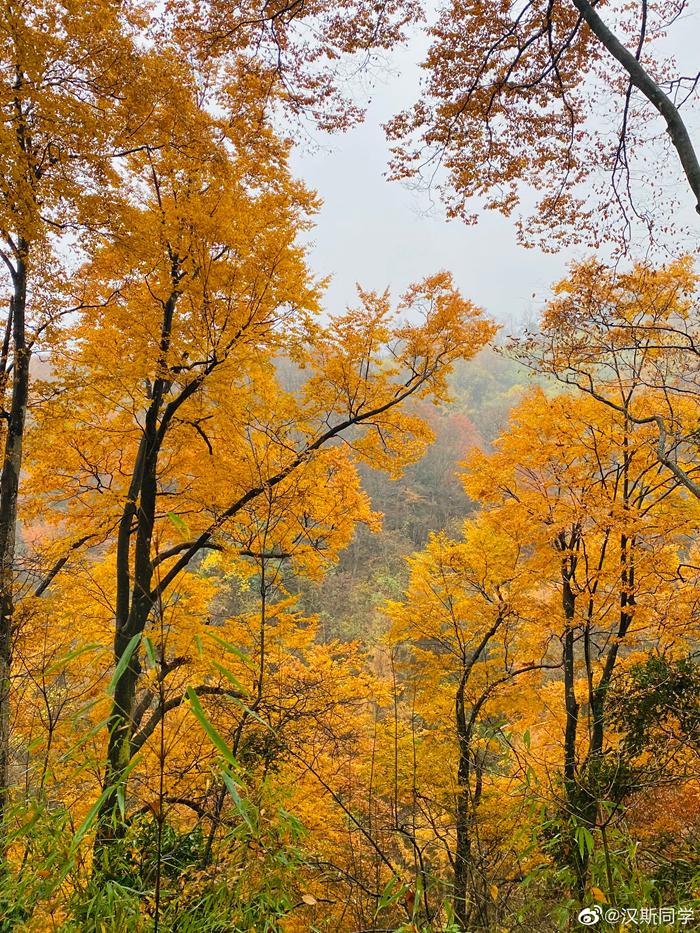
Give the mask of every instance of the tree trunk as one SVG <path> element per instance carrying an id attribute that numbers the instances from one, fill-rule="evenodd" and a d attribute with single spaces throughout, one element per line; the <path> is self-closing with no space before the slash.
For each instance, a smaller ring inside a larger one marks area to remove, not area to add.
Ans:
<path id="1" fill-rule="evenodd" d="M 562 605 L 564 614 L 565 628 L 563 643 L 563 665 L 566 720 L 564 742 L 564 787 L 568 814 L 576 823 L 585 818 L 581 790 L 578 779 L 576 761 L 576 750 L 580 709 L 575 690 L 575 651 L 574 626 L 576 597 L 571 585 L 575 565 L 573 556 L 569 556 L 562 559 Z M 571 847 L 570 863 L 575 879 L 575 890 L 578 900 L 582 903 L 585 897 L 588 870 L 589 854 L 585 847 L 582 852 L 576 841 Z"/>
<path id="2" fill-rule="evenodd" d="M 27 346 L 25 332 L 27 243 L 20 239 L 18 246 L 19 255 L 13 275 L 13 294 L 11 300 L 13 359 L 13 373 L 10 406 L 6 415 L 7 423 L 3 462 L 0 474 L 0 828 L 5 820 L 10 796 L 10 694 L 14 617 L 14 584 L 19 480 L 22 463 L 22 450 L 30 377 L 30 351 Z M 0 829 L 0 846 L 4 840 L 4 831 Z"/>
<path id="3" fill-rule="evenodd" d="M 453 899 L 455 916 L 462 931 L 468 929 L 468 876 L 471 859 L 469 787 L 470 775 L 470 745 L 464 704 L 465 678 L 463 677 L 456 695 L 455 709 L 456 725 L 459 749 L 456 825 L 456 838 L 454 868 L 454 890 Z"/>
<path id="4" fill-rule="evenodd" d="M 117 669 L 134 637 L 143 635 L 154 604 L 152 589 L 153 566 L 151 553 L 157 501 L 157 481 L 158 459 L 166 426 L 160 419 L 164 398 L 170 385 L 162 375 L 166 370 L 174 313 L 178 295 L 175 287 L 164 307 L 157 372 L 133 469 L 132 476 L 118 532 L 116 580 L 117 586 L 114 651 L 114 662 Z M 125 799 L 128 768 L 132 758 L 131 744 L 136 694 L 140 673 L 140 644 L 137 644 L 116 681 L 109 723 L 109 736 L 103 790 L 105 796 L 99 813 L 95 845 L 95 864 L 101 871 L 108 868 L 108 845 L 125 834 L 126 827 L 119 805 L 118 795 L 120 787 Z M 132 539 L 135 535 L 133 570 L 130 561 Z M 177 263 L 174 259 L 172 284 L 176 285 Z"/>

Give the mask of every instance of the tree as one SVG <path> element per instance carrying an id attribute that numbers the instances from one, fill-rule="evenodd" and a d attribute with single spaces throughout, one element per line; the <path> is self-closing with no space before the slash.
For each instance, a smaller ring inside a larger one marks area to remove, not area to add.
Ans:
<path id="1" fill-rule="evenodd" d="M 687 543 L 695 528 L 695 510 L 672 476 L 660 475 L 649 440 L 650 426 L 638 426 L 593 398 L 586 401 L 568 395 L 549 400 L 540 392 L 531 396 L 514 413 L 510 431 L 500 438 L 493 455 L 476 455 L 471 458 L 465 485 L 472 496 L 496 512 L 498 523 L 532 552 L 530 570 L 541 592 L 541 625 L 551 636 L 547 657 L 561 650 L 562 690 L 559 746 L 562 754 L 561 805 L 574 834 L 600 830 L 604 846 L 610 814 L 600 808 L 602 801 L 618 806 L 631 791 L 611 737 L 608 697 L 613 677 L 635 654 L 657 645 L 681 651 L 688 637 L 688 612 L 692 607 L 674 602 L 685 587 L 681 568 Z M 585 896 L 590 849 L 562 835 L 562 853 L 574 872 L 574 888 L 580 900 Z"/>
<path id="2" fill-rule="evenodd" d="M 627 272 L 609 268 L 594 260 L 574 265 L 568 278 L 556 285 L 553 298 L 545 309 L 540 331 L 512 348 L 516 354 L 532 366 L 585 393 L 623 415 L 634 424 L 656 428 L 656 455 L 660 464 L 697 499 L 700 495 L 697 479 L 696 451 L 698 380 L 697 275 L 689 256 L 659 268 L 640 262 Z"/>
<path id="3" fill-rule="evenodd" d="M 535 212 L 519 222 L 520 237 L 550 250 L 563 243 L 584 241 L 596 245 L 616 239 L 619 247 L 629 247 L 640 225 L 643 233 L 657 239 L 678 231 L 671 218 L 673 198 L 666 183 L 681 170 L 693 209 L 700 203 L 700 165 L 682 109 L 697 93 L 698 77 L 681 75 L 657 48 L 660 36 L 680 29 L 687 4 L 671 2 L 596 5 L 585 0 L 528 0 L 516 5 L 506 2 L 488 5 L 457 0 L 442 7 L 430 32 L 432 43 L 425 61 L 427 79 L 420 102 L 390 122 L 389 135 L 396 143 L 393 170 L 395 178 L 407 178 L 423 172 L 439 181 L 449 214 L 474 222 L 477 218 L 471 199 L 481 198 L 487 207 L 511 215 L 527 186 L 542 194 Z M 675 153 L 669 166 L 660 139 L 665 133 Z M 658 203 L 669 204 L 660 220 Z"/>
<path id="4" fill-rule="evenodd" d="M 502 821 L 492 809 L 495 795 L 507 795 L 508 782 L 501 730 L 507 687 L 548 665 L 529 660 L 542 646 L 529 639 L 519 613 L 525 609 L 528 592 L 535 584 L 526 566 L 522 544 L 487 513 L 465 523 L 462 541 L 450 541 L 443 535 L 432 536 L 425 551 L 411 559 L 411 579 L 403 601 L 390 603 L 387 610 L 392 624 L 387 640 L 398 650 L 407 652 L 404 690 L 411 693 L 411 714 L 419 721 L 418 752 L 421 763 L 418 792 L 414 793 L 413 844 L 421 853 L 421 863 L 438 870 L 432 846 L 449 841 L 446 861 L 453 873 L 450 895 L 460 929 L 490 928 L 494 866 L 502 858 L 496 842 L 511 817 L 509 810 Z M 452 773 L 444 772 L 445 759 L 455 762 Z M 488 817 L 483 815 L 485 801 L 488 806 Z M 427 776 L 431 787 L 422 786 Z"/>
<path id="5" fill-rule="evenodd" d="M 364 115 L 350 76 L 359 70 L 372 72 L 386 51 L 404 38 L 408 27 L 422 17 L 418 0 L 392 0 L 378 4 L 371 0 L 344 0 L 338 4 L 323 0 L 307 3 L 290 0 L 260 4 L 246 0 L 189 0 L 165 5 L 162 14 L 155 16 L 150 27 L 159 47 L 176 52 L 193 66 L 205 97 L 214 98 L 218 106 L 240 115 L 241 109 L 237 94 L 241 86 L 252 80 L 262 94 L 265 109 L 272 109 L 287 122 L 309 121 L 327 131 L 343 130 Z"/>
<path id="6" fill-rule="evenodd" d="M 71 266 L 66 254 L 69 236 L 76 250 L 91 226 L 99 226 L 108 213 L 110 189 L 117 179 L 110 158 L 115 153 L 114 132 L 120 118 L 116 116 L 133 75 L 133 8 L 91 3 L 69 8 L 49 2 L 27 6 L 9 2 L 2 7 L 2 80 L 0 95 L 3 118 L 0 127 L 0 224 L 3 300 L 8 300 L 0 362 L 3 462 L 0 478 L 0 820 L 5 812 L 9 783 L 9 701 L 15 614 L 15 592 L 20 570 L 17 559 L 17 527 L 19 511 L 19 489 L 30 388 L 32 354 L 49 345 L 62 317 L 73 310 L 64 286 Z"/>
<path id="7" fill-rule="evenodd" d="M 352 462 L 364 461 L 395 473 L 419 454 L 430 436 L 421 420 L 400 410 L 407 398 L 443 397 L 451 362 L 478 351 L 494 330 L 456 291 L 448 275 L 441 273 L 410 289 L 399 307 L 420 322 L 413 325 L 394 323 L 388 295 L 360 293 L 361 305 L 322 329 L 314 320 L 317 291 L 305 272 L 303 251 L 294 242 L 315 202 L 306 190 L 291 179 L 285 166 L 288 146 L 256 123 L 253 137 L 245 120 L 233 125 L 200 109 L 193 93 L 160 117 L 172 146 L 142 148 L 128 156 L 132 195 L 113 219 L 118 233 L 82 271 L 78 280 L 96 308 L 66 333 L 66 361 L 35 424 L 43 439 L 34 470 L 36 484 L 54 490 L 46 506 L 68 505 L 52 518 L 75 534 L 90 529 L 93 547 L 108 547 L 114 566 L 115 627 L 113 705 L 111 714 L 98 852 L 124 828 L 116 802 L 141 741 L 136 740 L 135 717 L 144 633 L 204 552 L 231 548 L 236 558 L 251 551 L 250 537 L 273 490 L 291 519 L 275 517 L 268 545 L 271 553 L 287 553 L 291 543 L 325 538 L 330 555 L 347 541 L 353 524 L 367 512 L 363 497 L 347 504 L 347 518 L 336 526 L 313 497 L 315 488 L 352 490 Z M 277 382 L 274 360 L 285 355 L 312 373 L 299 393 L 284 392 Z"/>
<path id="8" fill-rule="evenodd" d="M 256 152 L 255 128 L 266 139 L 265 121 L 271 113 L 311 118 L 327 129 L 345 127 L 361 116 L 361 108 L 346 95 L 338 63 L 342 56 L 365 55 L 364 67 L 372 63 L 375 52 L 393 45 L 416 10 L 410 3 L 393 3 L 378 10 L 368 3 L 266 6 L 263 10 L 244 4 L 221 2 L 167 5 L 157 13 L 141 3 L 115 4 L 98 0 L 74 10 L 48 0 L 27 6 L 10 0 L 2 10 L 3 82 L 0 92 L 4 117 L 0 137 L 2 161 L 0 232 L 9 310 L 0 357 L 2 395 L 9 393 L 4 420 L 4 464 L 0 483 L 0 810 L 8 788 L 9 694 L 15 588 L 17 580 L 16 539 L 18 490 L 33 352 L 50 350 L 59 320 L 73 309 L 65 283 L 102 237 L 119 235 L 109 223 L 117 216 L 126 221 L 116 202 L 130 199 L 128 157 L 169 148 L 168 116 L 197 93 L 201 109 L 226 113 L 232 124 L 247 125 L 247 138 L 239 133 L 238 142 Z M 72 548 L 46 569 L 51 581 L 72 554 Z M 86 296 L 72 293 L 70 297 L 82 304 Z"/>

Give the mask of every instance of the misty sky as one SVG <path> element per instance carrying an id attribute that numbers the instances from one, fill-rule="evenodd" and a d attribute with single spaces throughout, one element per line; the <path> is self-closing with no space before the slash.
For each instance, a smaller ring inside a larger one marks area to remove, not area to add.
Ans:
<path id="1" fill-rule="evenodd" d="M 563 276 L 574 253 L 553 255 L 518 246 L 513 221 L 486 211 L 477 226 L 469 227 L 458 221 L 446 222 L 440 201 L 431 202 L 429 196 L 385 179 L 389 151 L 381 124 L 416 99 L 420 74 L 418 66 L 426 41 L 420 36 L 406 48 L 399 49 L 387 63 L 386 73 L 375 81 L 365 122 L 346 134 L 329 137 L 313 134 L 310 146 L 303 147 L 293 154 L 292 169 L 323 197 L 324 204 L 313 233 L 312 266 L 316 274 L 334 276 L 324 301 L 328 312 L 338 311 L 354 301 L 356 280 L 366 288 L 381 289 L 388 286 L 396 296 L 410 283 L 441 268 L 451 270 L 462 293 L 506 325 L 533 320 L 552 283 Z M 681 66 L 699 71 L 700 11 L 696 2 L 672 39 Z"/>

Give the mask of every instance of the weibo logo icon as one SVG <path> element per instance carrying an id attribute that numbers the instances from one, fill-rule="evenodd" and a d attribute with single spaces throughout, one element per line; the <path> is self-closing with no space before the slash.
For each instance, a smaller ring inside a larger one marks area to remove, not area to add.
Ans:
<path id="1" fill-rule="evenodd" d="M 590 907 L 585 907 L 578 913 L 578 922 L 586 926 L 592 926 L 598 923 L 602 918 L 602 909 L 597 905 Z"/>

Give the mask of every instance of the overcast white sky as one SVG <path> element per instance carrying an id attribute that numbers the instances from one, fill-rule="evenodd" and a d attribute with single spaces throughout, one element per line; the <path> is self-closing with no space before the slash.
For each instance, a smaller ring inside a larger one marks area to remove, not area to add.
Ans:
<path id="1" fill-rule="evenodd" d="M 312 265 L 316 274 L 334 276 L 324 301 L 329 312 L 337 311 L 354 302 L 356 281 L 366 288 L 381 289 L 388 286 L 396 296 L 410 283 L 441 268 L 450 270 L 463 293 L 505 325 L 533 319 L 551 284 L 563 275 L 574 253 L 551 255 L 518 246 L 513 223 L 493 213 L 485 213 L 477 226 L 468 227 L 458 221 L 446 222 L 440 202 L 431 205 L 429 197 L 384 179 L 389 153 L 381 124 L 416 99 L 424 40 L 420 35 L 408 48 L 398 49 L 387 64 L 387 74 L 376 82 L 365 122 L 346 134 L 323 139 L 318 133 L 313 140 L 321 148 L 305 147 L 294 153 L 292 167 L 323 197 L 324 205 L 313 233 Z M 697 1 L 674 36 L 674 47 L 686 74 L 700 71 L 700 5 Z"/>

